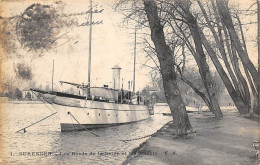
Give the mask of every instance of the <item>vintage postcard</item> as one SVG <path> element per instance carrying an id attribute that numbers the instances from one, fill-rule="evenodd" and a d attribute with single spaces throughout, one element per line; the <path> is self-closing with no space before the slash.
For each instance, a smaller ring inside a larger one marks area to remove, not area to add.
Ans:
<path id="1" fill-rule="evenodd" d="M 259 72 L 260 4 L 259 0 L 170 0 L 74 0 L 0 0 L 0 146 L 0 164 L 128 164 L 259 164 L 260 155 L 260 112 L 259 104 L 260 76 Z"/>

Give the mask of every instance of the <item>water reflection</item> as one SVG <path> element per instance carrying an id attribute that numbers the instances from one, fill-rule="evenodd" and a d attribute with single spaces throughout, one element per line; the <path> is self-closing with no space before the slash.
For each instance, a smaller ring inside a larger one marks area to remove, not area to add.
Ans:
<path id="1" fill-rule="evenodd" d="M 4 150 L 1 151 L 0 164 L 51 164 L 55 163 L 66 164 L 119 164 L 123 162 L 131 150 L 139 145 L 148 138 L 124 142 L 122 140 L 134 139 L 154 133 L 163 125 L 171 119 L 171 117 L 166 117 L 159 114 L 151 117 L 150 119 L 135 123 L 91 130 L 100 137 L 96 137 L 87 131 L 73 132 L 60 132 L 59 117 L 56 115 L 32 127 L 28 128 L 26 133 L 13 133 L 16 131 L 54 112 L 52 111 L 42 104 L 1 104 L 1 122 L 4 126 L 2 133 L 1 140 Z M 48 152 L 52 154 L 46 156 L 32 156 L 33 152 Z M 27 151 L 30 155 L 26 154 L 22 155 L 20 154 Z"/>

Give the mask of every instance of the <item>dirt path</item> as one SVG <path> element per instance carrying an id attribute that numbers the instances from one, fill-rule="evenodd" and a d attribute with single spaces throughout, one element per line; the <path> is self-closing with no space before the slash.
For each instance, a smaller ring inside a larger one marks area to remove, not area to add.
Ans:
<path id="1" fill-rule="evenodd" d="M 163 164 L 186 165 L 199 165 L 203 164 L 212 165 L 219 164 L 224 165 L 241 164 L 250 165 L 257 164 L 256 150 L 253 146 L 253 141 L 260 141 L 260 126 L 259 122 L 241 117 L 236 111 L 229 111 L 227 110 L 223 112 L 225 117 L 219 121 L 214 119 L 214 116 L 207 112 L 200 114 L 189 114 L 193 129 L 197 132 L 188 138 L 174 138 L 170 133 L 170 127 L 171 122 L 167 124 L 162 128 L 152 137 L 147 140 L 147 142 L 133 152 L 123 164 L 149 164 L 159 165 Z"/>

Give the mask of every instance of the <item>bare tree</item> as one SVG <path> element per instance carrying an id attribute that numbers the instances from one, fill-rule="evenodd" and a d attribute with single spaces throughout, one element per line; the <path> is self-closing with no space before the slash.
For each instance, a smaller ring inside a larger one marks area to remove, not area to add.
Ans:
<path id="1" fill-rule="evenodd" d="M 176 64 L 176 59 L 178 59 L 177 53 L 173 51 L 173 55 L 175 60 L 176 67 L 180 75 L 181 80 L 188 84 L 204 101 L 209 108 L 216 116 L 216 118 L 222 118 L 222 114 L 216 97 L 216 91 L 214 83 L 210 77 L 208 77 L 212 75 L 211 74 L 207 65 L 206 58 L 204 55 L 204 61 L 202 62 L 204 66 L 207 66 L 207 68 L 202 66 L 201 61 L 201 57 L 196 51 L 189 38 L 189 37 L 193 35 L 189 35 L 190 32 L 188 27 L 184 23 L 188 24 L 186 19 L 186 21 L 181 18 L 177 18 L 176 14 L 181 13 L 178 15 L 182 15 L 184 14 L 179 12 L 181 11 L 174 12 L 175 8 L 176 10 L 178 6 L 173 3 L 162 1 L 158 3 L 158 9 L 161 16 L 160 18 L 163 23 L 165 30 L 165 34 L 166 32 L 168 36 L 171 36 L 167 38 L 167 43 L 174 43 L 169 41 L 175 41 L 177 37 L 178 38 L 182 41 L 181 44 L 177 45 L 177 46 L 182 48 L 182 53 L 183 58 L 180 64 Z M 189 50 L 194 57 L 200 70 L 199 70 L 204 83 L 204 86 L 208 86 L 205 88 L 207 89 L 205 93 L 200 91 L 194 84 L 194 83 L 190 81 L 186 78 L 185 77 L 183 73 L 185 67 L 186 53 L 184 52 L 184 48 L 185 44 Z M 171 49 L 173 50 L 177 49 L 175 44 L 169 44 L 174 46 L 173 48 L 171 45 Z M 177 21 L 181 22 L 179 25 Z M 182 67 L 179 65 L 182 64 Z M 211 83 L 209 81 L 210 79 Z M 217 113 L 214 112 L 217 111 Z"/>
<path id="2" fill-rule="evenodd" d="M 144 0 L 144 8 L 148 19 L 151 32 L 151 38 L 155 46 L 155 50 L 160 64 L 161 73 L 163 81 L 163 84 L 167 101 L 170 107 L 172 116 L 174 120 L 173 119 L 174 125 L 174 129 L 176 132 L 176 134 L 184 134 L 192 130 L 192 128 L 187 114 L 186 109 L 181 96 L 177 83 L 177 74 L 175 70 L 175 65 L 173 62 L 173 58 L 172 53 L 169 46 L 166 44 L 165 37 L 163 30 L 163 27 L 160 20 L 158 16 L 158 12 L 156 3 L 152 0 Z"/>
<path id="3" fill-rule="evenodd" d="M 194 41 L 196 52 L 196 57 L 195 59 L 198 65 L 201 76 L 207 92 L 209 97 L 210 106 L 218 119 L 223 117 L 216 95 L 215 84 L 212 78 L 212 76 L 210 72 L 209 67 L 206 60 L 206 56 L 203 49 L 202 39 L 201 38 L 198 25 L 196 19 L 190 11 L 190 4 L 189 0 L 177 0 L 177 7 L 181 8 L 182 12 L 178 12 L 182 14 L 184 19 L 185 19 L 191 33 L 192 37 Z"/>
<path id="4" fill-rule="evenodd" d="M 209 62 L 207 58 L 209 56 L 236 106 L 238 110 L 241 114 L 245 114 L 249 113 L 252 107 L 251 100 L 253 100 L 253 108 L 255 113 L 259 113 L 259 108 L 258 104 L 259 92 L 257 74 L 259 74 L 250 59 L 246 47 L 246 42 L 243 31 L 243 25 L 239 18 L 240 11 L 232 9 L 228 5 L 227 1 L 221 0 L 216 2 L 213 0 L 206 2 L 203 4 L 198 0 L 194 1 L 186 0 L 164 1 L 156 1 L 158 17 L 164 32 L 165 43 L 169 46 L 172 56 L 173 69 L 175 69 L 180 73 L 178 77 L 192 88 L 204 101 L 208 106 L 211 111 L 215 113 L 216 118 L 221 118 L 222 114 L 217 100 L 217 86 L 211 74 L 209 67 Z M 193 56 L 198 66 L 201 77 L 206 90 L 202 91 L 191 81 L 185 77 L 186 53 L 194 55 Z M 142 7 L 138 6 L 130 15 L 131 19 L 136 20 L 137 24 L 150 28 L 147 24 L 147 18 L 143 16 L 146 12 Z M 151 43 L 146 50 L 144 49 L 150 59 L 156 66 L 150 68 L 161 71 L 161 63 L 155 58 L 157 55 L 156 44 L 154 48 Z M 201 10 L 192 11 L 193 7 L 199 7 Z M 181 49 L 182 53 L 177 51 Z M 184 49 L 188 49 L 185 53 Z M 232 22 L 236 20 L 235 24 Z M 231 9 L 233 13 L 231 15 Z"/>
<path id="5" fill-rule="evenodd" d="M 215 13 L 216 21 L 212 20 L 210 20 L 203 6 L 199 0 L 197 0 L 206 22 L 212 34 L 216 44 L 216 46 L 220 53 L 229 74 L 226 73 L 224 69 L 222 64 L 220 62 L 217 53 L 213 48 L 214 44 L 213 46 L 206 37 L 203 32 L 201 28 L 198 28 L 200 35 L 202 39 L 203 45 L 215 66 L 225 85 L 229 93 L 240 113 L 245 114 L 249 112 L 250 106 L 250 98 L 247 83 L 244 78 L 240 71 L 238 63 L 236 56 L 233 43 L 230 44 L 228 40 L 229 36 L 228 36 L 225 28 L 224 27 L 222 28 L 224 32 L 226 40 L 225 41 L 229 56 L 230 56 L 231 60 L 230 60 L 233 66 L 233 70 L 231 68 L 230 63 L 228 60 L 226 51 L 224 45 L 224 41 L 222 36 L 220 22 L 219 24 L 220 19 L 217 13 L 216 8 L 214 5 L 213 0 L 212 3 L 213 9 Z M 218 33 L 216 32 L 215 27 L 211 24 L 212 22 L 217 25 Z M 230 80 L 228 75 L 230 75 L 231 79 Z M 231 81 L 231 80 L 233 81 L 233 85 Z M 234 69 L 235 72 L 233 72 Z"/>

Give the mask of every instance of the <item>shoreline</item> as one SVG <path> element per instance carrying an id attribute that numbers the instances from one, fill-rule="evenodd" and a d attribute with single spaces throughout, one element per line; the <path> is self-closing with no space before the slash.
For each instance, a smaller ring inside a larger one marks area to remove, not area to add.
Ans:
<path id="1" fill-rule="evenodd" d="M 189 165 L 200 164 L 246 164 L 257 164 L 258 160 L 256 154 L 257 150 L 253 146 L 253 141 L 260 141 L 260 122 L 248 117 L 240 115 L 239 113 L 233 110 L 223 110 L 224 118 L 220 120 L 216 120 L 210 112 L 194 113 L 188 113 L 194 131 L 197 133 L 189 134 L 186 138 L 181 138 L 171 135 L 171 128 L 172 121 L 168 122 L 149 138 L 137 147 L 132 150 L 130 155 L 127 156 L 126 160 L 122 163 L 123 165 L 140 164 L 185 164 Z"/>
<path id="2" fill-rule="evenodd" d="M 45 104 L 41 101 L 37 101 L 39 100 L 35 101 L 10 101 L 0 102 L 2 104 Z"/>

